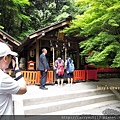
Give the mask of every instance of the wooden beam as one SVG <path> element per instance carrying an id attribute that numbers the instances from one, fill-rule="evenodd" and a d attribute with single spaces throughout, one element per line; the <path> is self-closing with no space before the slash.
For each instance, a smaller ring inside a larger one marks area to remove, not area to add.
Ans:
<path id="1" fill-rule="evenodd" d="M 38 69 L 39 63 L 39 40 L 36 39 L 36 71 Z"/>

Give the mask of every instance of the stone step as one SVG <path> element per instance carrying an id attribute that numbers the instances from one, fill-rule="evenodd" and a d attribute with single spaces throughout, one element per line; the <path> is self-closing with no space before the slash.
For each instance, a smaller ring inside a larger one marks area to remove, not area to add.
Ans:
<path id="1" fill-rule="evenodd" d="M 49 94 L 45 96 L 40 96 L 38 95 L 37 97 L 25 99 L 23 100 L 23 104 L 24 106 L 35 105 L 41 104 L 45 103 L 44 104 L 46 103 L 59 101 L 72 99 L 75 98 L 73 99 L 78 98 L 80 98 L 90 96 L 109 93 L 112 91 L 106 90 L 108 91 L 104 90 L 93 89 L 89 89 L 87 90 L 79 90 L 67 92 L 65 93 L 66 92 L 62 93 L 64 92 L 55 94 Z"/>
<path id="2" fill-rule="evenodd" d="M 88 105 L 77 107 L 72 108 L 64 110 L 53 112 L 42 114 L 45 115 L 84 115 L 88 113 L 86 112 L 92 113 L 94 109 L 94 114 L 91 115 L 102 115 L 102 112 L 101 114 L 99 110 L 98 112 L 95 110 L 102 108 L 100 107 L 105 107 L 112 104 L 118 104 L 119 103 L 120 105 L 120 101 L 116 100 L 110 100 L 112 101 L 108 101 L 97 103 L 95 103 Z"/>
<path id="3" fill-rule="evenodd" d="M 86 110 L 82 112 L 81 111 L 81 115 L 120 115 L 120 111 L 119 107 L 120 105 L 120 101 L 116 101 L 115 103 L 113 102 L 112 104 L 112 100 L 111 102 L 110 100 L 111 104 L 101 106 L 101 107 L 94 109 L 90 110 Z"/>
<path id="4" fill-rule="evenodd" d="M 25 115 L 39 115 L 52 112 L 63 110 L 72 108 L 80 106 L 83 106 L 95 103 L 99 103 L 104 101 L 108 101 L 116 99 L 116 96 L 113 94 L 107 93 L 109 94 L 95 95 L 86 97 L 76 98 L 71 99 L 63 100 L 53 102 L 49 101 L 49 103 L 41 104 L 34 105 L 24 106 L 24 111 Z"/>

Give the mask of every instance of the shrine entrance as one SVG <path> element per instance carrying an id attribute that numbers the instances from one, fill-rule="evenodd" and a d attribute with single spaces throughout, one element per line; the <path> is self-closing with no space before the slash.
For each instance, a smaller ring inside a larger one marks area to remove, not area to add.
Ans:
<path id="1" fill-rule="evenodd" d="M 47 27 L 34 32 L 26 37 L 22 44 L 18 49 L 19 55 L 24 58 L 26 59 L 26 68 L 28 68 L 27 66 L 27 62 L 32 60 L 33 61 L 35 62 L 35 70 L 39 69 L 38 68 L 39 62 L 39 57 L 42 51 L 42 48 L 46 48 L 48 52 L 47 54 L 47 58 L 51 69 L 53 68 L 54 62 L 58 57 L 60 57 L 65 60 L 66 60 L 66 57 L 69 56 L 75 61 L 75 68 L 78 69 L 79 69 L 80 65 L 79 46 L 79 42 L 84 39 L 83 38 L 71 36 L 66 36 L 62 31 L 65 27 L 69 26 L 70 21 L 66 20 L 63 21 L 58 23 Z"/>

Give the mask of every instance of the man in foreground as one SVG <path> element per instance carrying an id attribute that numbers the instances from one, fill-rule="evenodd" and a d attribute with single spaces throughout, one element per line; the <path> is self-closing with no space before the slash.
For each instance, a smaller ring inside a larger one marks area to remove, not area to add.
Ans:
<path id="1" fill-rule="evenodd" d="M 18 66 L 18 62 L 17 53 L 12 51 L 11 50 L 7 44 L 0 42 L 0 120 L 3 115 L 13 115 L 13 109 L 12 98 L 12 94 L 22 94 L 26 93 L 27 90 L 26 83 L 20 71 Z M 12 69 L 15 70 L 15 79 L 8 75 L 7 72 Z M 12 68 L 9 68 L 9 66 L 12 61 Z"/>

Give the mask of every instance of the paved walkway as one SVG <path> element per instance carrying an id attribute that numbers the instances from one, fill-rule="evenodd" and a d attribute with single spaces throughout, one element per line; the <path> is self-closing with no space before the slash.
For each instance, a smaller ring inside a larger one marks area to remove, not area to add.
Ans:
<path id="1" fill-rule="evenodd" d="M 33 85 L 27 86 L 27 93 L 23 95 L 24 97 L 22 98 L 26 99 L 24 98 L 38 97 L 39 95 L 42 96 L 46 96 L 65 93 L 72 91 L 81 90 L 94 89 L 106 89 L 104 90 L 111 89 L 119 89 L 120 91 L 120 79 L 113 78 L 111 79 L 100 79 L 98 82 L 94 81 L 88 81 L 84 82 L 74 83 L 71 85 L 66 84 L 68 83 L 63 83 L 65 84 L 61 87 L 62 86 L 57 86 L 57 84 L 53 85 L 48 84 L 48 85 L 45 86 L 49 89 L 47 90 L 43 90 L 39 89 L 39 86 Z"/>
<path id="2" fill-rule="evenodd" d="M 111 89 L 119 89 L 120 92 L 120 77 L 119 79 L 115 78 L 110 78 L 112 79 L 100 79 L 98 82 L 94 81 L 88 81 L 84 82 L 74 83 L 71 86 L 65 83 L 64 84 L 61 88 L 61 86 L 57 86 L 57 84 L 53 85 L 47 85 L 45 86 L 49 89 L 47 90 L 43 90 L 39 89 L 39 86 L 33 85 L 27 86 L 27 90 L 28 89 L 26 94 L 22 95 L 19 95 L 23 98 L 22 99 L 34 98 L 36 97 L 53 96 L 57 94 L 70 93 L 68 92 L 79 90 L 96 89 L 106 89 L 104 90 Z M 83 115 L 85 114 L 100 115 L 110 114 L 111 112 L 117 114 L 119 114 L 120 116 L 120 103 L 116 103 L 118 104 L 114 104 L 107 106 L 102 107 L 98 109 L 96 109 L 92 111 L 87 111 L 84 113 L 78 113 Z M 13 96 L 14 98 L 15 99 L 19 99 L 18 95 Z M 120 98 L 120 94 L 118 94 L 119 96 Z M 76 112 L 77 114 L 77 111 Z"/>

